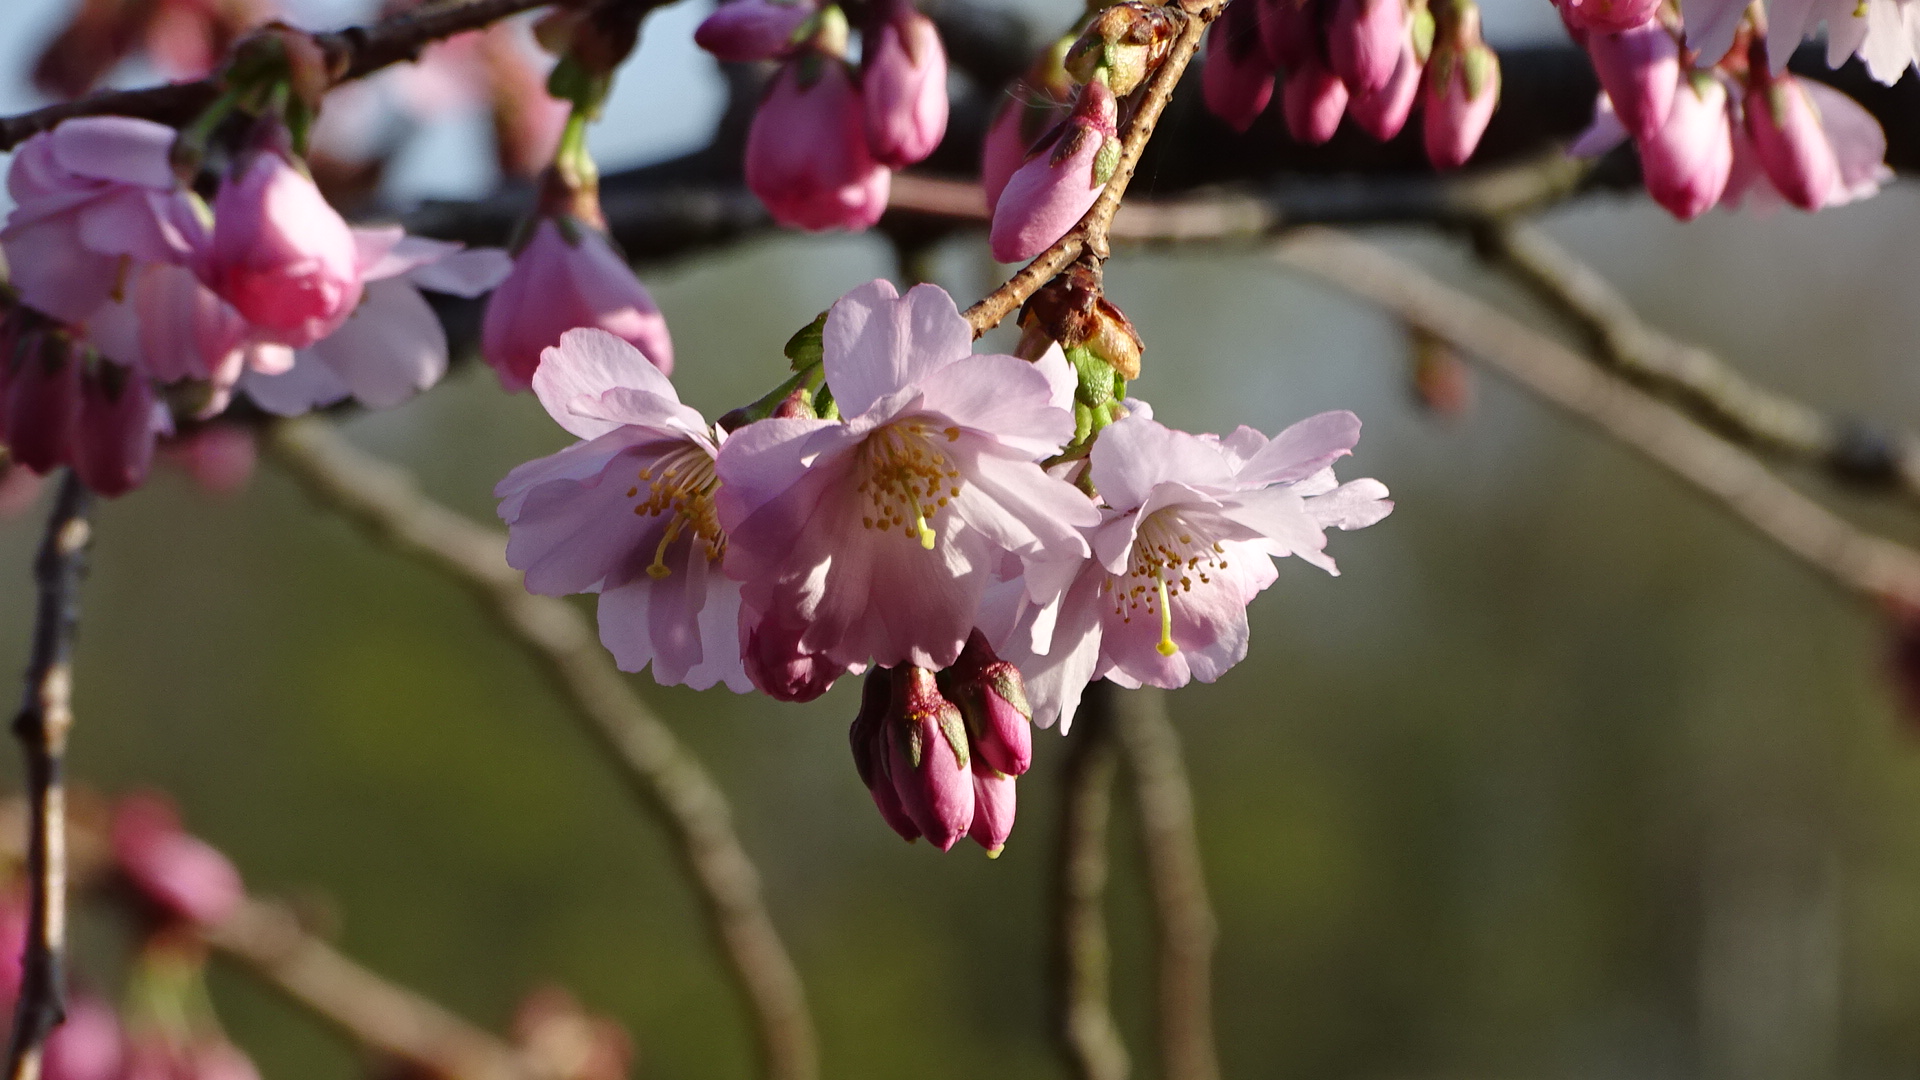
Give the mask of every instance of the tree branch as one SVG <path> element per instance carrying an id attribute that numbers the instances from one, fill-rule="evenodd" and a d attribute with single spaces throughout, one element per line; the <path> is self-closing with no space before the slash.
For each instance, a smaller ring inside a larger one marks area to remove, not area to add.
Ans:
<path id="1" fill-rule="evenodd" d="M 1876 601 L 1920 605 L 1920 553 L 1861 530 L 1784 482 L 1756 459 L 1668 405 L 1597 368 L 1580 354 L 1472 297 L 1375 248 L 1329 229 L 1305 229 L 1276 245 L 1276 256 L 1283 265 L 1319 277 L 1378 305 L 1413 326 L 1452 343 L 1547 400 L 1587 420 L 1713 498 L 1735 516 L 1848 591 Z"/>
<path id="2" fill-rule="evenodd" d="M 1055 975 L 1060 1039 L 1070 1067 L 1078 1080 L 1127 1080 L 1129 1057 L 1110 1008 L 1110 950 L 1103 904 L 1109 874 L 1108 837 L 1117 754 L 1114 711 L 1117 688 L 1104 680 L 1088 685 L 1079 710 L 1074 737 L 1069 740 L 1061 787 L 1064 802 L 1055 879 Z"/>
<path id="3" fill-rule="evenodd" d="M 327 57 L 333 85 L 362 77 L 394 63 L 413 60 L 428 43 L 551 3 L 555 0 L 464 0 L 425 5 L 397 13 L 370 25 L 312 35 Z M 221 91 L 217 76 L 197 81 L 91 95 L 77 101 L 58 104 L 0 120 L 0 151 L 10 150 L 33 135 L 47 131 L 68 118 L 98 115 L 119 115 L 148 119 L 174 126 L 186 124 L 212 103 Z"/>
<path id="4" fill-rule="evenodd" d="M 1895 489 L 1910 500 L 1920 501 L 1920 439 L 1911 434 L 1882 432 L 1823 414 L 1808 405 L 1753 384 L 1708 350 L 1675 339 L 1648 325 L 1610 283 L 1534 226 L 1520 222 L 1494 222 L 1475 230 L 1476 247 L 1485 257 L 1578 326 L 1590 340 L 1598 357 L 1631 382 L 1676 404 L 1719 433 L 1774 457 L 1811 465 L 1842 481 Z"/>
<path id="5" fill-rule="evenodd" d="M 325 422 L 311 418 L 277 423 L 268 430 L 267 447 L 320 504 L 351 519 L 382 540 L 444 572 L 474 591 L 513 639 L 537 660 L 596 738 L 614 755 L 630 788 L 660 816 L 687 867 L 754 1025 L 766 1074 L 773 1080 L 817 1080 L 815 1035 L 800 978 L 764 904 L 758 873 L 734 832 L 727 800 L 704 768 L 636 696 L 580 613 L 563 600 L 527 593 L 521 575 L 504 562 L 505 536 L 441 507 L 420 494 L 406 473 L 355 449 Z"/>
<path id="6" fill-rule="evenodd" d="M 21 979 L 8 1053 L 7 1076 L 12 1080 L 37 1080 L 45 1038 L 64 1018 L 64 965 L 66 910 L 66 833 L 63 764 L 71 724 L 72 651 L 79 618 L 79 593 L 91 531 L 88 516 L 92 496 L 70 469 L 63 477 L 33 569 L 38 596 L 33 637 L 22 702 L 12 728 L 21 743 L 26 764 L 29 822 L 26 863 L 29 880 L 29 922 L 21 965 Z"/>
<path id="7" fill-rule="evenodd" d="M 1165 692 L 1151 686 L 1118 695 L 1118 734 L 1133 780 L 1158 938 L 1157 1004 L 1163 1080 L 1218 1080 L 1220 1071 L 1212 1033 L 1211 958 L 1219 934 L 1210 904 L 1194 818 L 1192 794 L 1177 733 L 1168 715 Z"/>

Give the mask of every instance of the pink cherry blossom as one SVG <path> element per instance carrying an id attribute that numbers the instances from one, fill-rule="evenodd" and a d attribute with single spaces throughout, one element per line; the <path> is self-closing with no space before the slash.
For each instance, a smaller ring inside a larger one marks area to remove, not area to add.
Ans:
<path id="1" fill-rule="evenodd" d="M 900 808 L 922 835 L 944 852 L 968 832 L 975 816 L 974 785 L 965 731 L 957 708 L 942 696 L 932 672 L 912 664 L 891 670 L 891 701 L 882 725 L 886 769 Z"/>
<path id="2" fill-rule="evenodd" d="M 1822 136 L 1831 148 L 1837 168 L 1836 181 L 1830 186 L 1822 207 L 1839 206 L 1872 196 L 1894 177 L 1891 169 L 1885 164 L 1886 138 L 1877 119 L 1852 98 L 1824 84 L 1809 80 L 1798 80 L 1798 87 L 1818 110 Z M 1790 204 L 1763 168 L 1761 158 L 1743 124 L 1732 127 L 1733 161 L 1722 203 L 1764 214 Z"/>
<path id="3" fill-rule="evenodd" d="M 1391 78 L 1385 86 L 1371 93 L 1353 96 L 1348 106 L 1348 113 L 1359 126 L 1374 138 L 1384 142 L 1392 139 L 1402 130 L 1419 96 L 1423 81 L 1424 67 L 1408 41 L 1403 47 L 1400 61 Z"/>
<path id="4" fill-rule="evenodd" d="M 1052 404 L 1046 376 L 1013 356 L 972 356 L 972 332 L 947 293 L 924 284 L 900 297 L 888 282 L 876 281 L 851 291 L 831 308 L 822 334 L 824 377 L 845 420 L 768 419 L 735 431 L 718 458 L 720 522 L 730 538 L 725 571 L 744 583 L 744 603 L 783 626 L 802 628 L 792 651 L 823 656 L 845 667 L 866 663 L 944 668 L 958 657 L 991 579 L 1008 561 L 1016 564 L 1035 603 L 1055 595 L 1087 548 L 1076 527 L 1099 519 L 1085 495 L 1038 467 L 1073 435 L 1072 416 Z"/>
<path id="5" fill-rule="evenodd" d="M 843 59 L 810 52 L 786 63 L 775 77 L 750 126 L 745 154 L 746 184 L 780 224 L 812 231 L 833 229 L 864 230 L 877 222 L 885 210 L 892 175 L 869 150 L 863 99 Z"/>
<path id="6" fill-rule="evenodd" d="M 111 832 L 112 851 L 122 872 L 144 898 L 170 918 L 201 924 L 214 924 L 229 916 L 246 898 L 239 872 L 223 854 L 204 841 L 184 831 L 171 800 L 156 793 L 140 793 L 125 797 L 115 809 Z"/>
<path id="7" fill-rule="evenodd" d="M 1680 220 L 1691 220 L 1717 204 L 1726 188 L 1732 167 L 1733 151 L 1727 91 L 1716 78 L 1682 76 L 1666 123 L 1653 137 L 1638 141 L 1646 187 L 1651 197 Z"/>
<path id="8" fill-rule="evenodd" d="M 973 814 L 967 835 L 986 850 L 990 857 L 998 857 L 1010 836 L 1014 823 L 1017 806 L 1017 786 L 1015 777 L 998 771 L 976 754 L 969 762 L 973 792 Z"/>
<path id="9" fill-rule="evenodd" d="M 1244 426 L 1224 439 L 1180 433 L 1137 413 L 1102 430 L 1090 456 L 1091 476 L 1104 504 L 1101 523 L 1091 533 L 1093 557 L 1085 562 L 1058 605 L 1049 643 L 1030 632 L 1048 609 L 1032 608 L 999 651 L 1022 669 L 1035 723 L 1070 722 L 1086 683 L 1104 677 L 1125 686 L 1179 687 L 1192 679 L 1211 682 L 1247 655 L 1246 605 L 1278 577 L 1272 559 L 1292 554 L 1331 573 L 1337 571 L 1324 550 L 1327 528 L 1357 529 L 1382 519 L 1392 510 L 1384 487 L 1371 479 L 1337 485 L 1330 466 L 1357 442 L 1360 423 L 1351 413 L 1333 411 L 1301 421 L 1271 440 Z"/>
<path id="10" fill-rule="evenodd" d="M 1403 0 L 1335 0 L 1326 32 L 1327 55 L 1330 67 L 1354 96 L 1372 93 L 1384 88 L 1392 78 L 1408 38 L 1407 11 Z"/>
<path id="11" fill-rule="evenodd" d="M 1032 148 L 1025 163 L 1011 176 L 994 204 L 989 246 L 996 261 L 1013 262 L 1032 258 L 1065 235 L 1097 201 L 1108 177 L 1100 173 L 1101 161 L 1111 162 L 1116 145 L 1117 105 L 1111 90 L 1097 79 L 1084 86 L 1069 118 Z"/>
<path id="12" fill-rule="evenodd" d="M 732 0 L 722 4 L 699 25 L 694 34 L 695 43 L 723 62 L 753 62 L 781 57 L 793 48 L 793 38 L 816 10 L 811 2 L 784 3 L 779 0 Z"/>
<path id="13" fill-rule="evenodd" d="M 1282 87 L 1282 106 L 1288 130 L 1293 139 L 1306 145 L 1322 145 L 1336 133 L 1349 101 L 1349 93 L 1345 84 L 1316 57 L 1310 57 L 1307 61 L 1287 71 Z"/>
<path id="14" fill-rule="evenodd" d="M 355 237 L 339 214 L 328 204 L 306 172 L 277 148 L 262 148 L 244 157 L 218 190 L 214 202 L 215 223 L 205 276 L 212 288 L 254 326 L 268 332 L 277 343 L 296 348 L 310 345 L 333 332 L 351 315 L 363 292 Z"/>
<path id="15" fill-rule="evenodd" d="M 1785 74 L 1775 77 L 1756 72 L 1748 88 L 1744 104 L 1745 130 L 1758 163 L 1776 190 L 1793 205 L 1809 212 L 1825 206 L 1841 180 L 1837 155 L 1823 128 L 1819 113 L 1795 76 Z"/>
<path id="16" fill-rule="evenodd" d="M 715 457 L 722 437 L 694 410 L 682 404 L 667 377 L 631 344 L 601 329 L 572 329 L 544 353 L 531 387 L 554 420 L 582 441 L 560 452 L 517 467 L 495 489 L 501 517 L 509 524 L 508 563 L 525 571 L 528 590 L 540 594 L 598 593 L 600 638 L 623 670 L 637 671 L 650 665 L 657 683 L 708 688 L 720 682 L 741 693 L 751 688 L 741 664 L 738 630 L 739 584 L 720 573 L 729 540 L 717 520 Z"/>
<path id="17" fill-rule="evenodd" d="M 1600 83 L 1627 132 L 1636 138 L 1651 138 L 1665 124 L 1680 78 L 1679 46 L 1671 34 L 1655 20 L 1624 31 L 1596 31 L 1588 35 L 1585 44 Z"/>
<path id="18" fill-rule="evenodd" d="M 557 344 L 567 330 L 582 327 L 600 328 L 634 345 L 665 374 L 672 372 L 673 350 L 666 323 L 656 304 L 604 233 L 573 218 L 543 218 L 514 260 L 513 268 L 491 295 L 483 322 L 481 352 L 507 391 L 516 392 L 526 389 L 547 348 Z"/>
<path id="19" fill-rule="evenodd" d="M 1202 91 L 1208 109 L 1237 131 L 1246 131 L 1269 104 L 1275 88 L 1275 66 L 1267 54 L 1257 21 L 1259 10 L 1256 0 L 1236 0 L 1209 31 L 1202 75 Z"/>
<path id="20" fill-rule="evenodd" d="M 925 159 L 939 145 L 948 121 L 947 62 L 940 36 L 931 19 L 915 11 L 909 0 L 889 0 L 873 5 L 878 22 L 867 30 L 863 53 L 861 95 L 864 103 L 867 140 L 874 159 L 895 170 Z"/>

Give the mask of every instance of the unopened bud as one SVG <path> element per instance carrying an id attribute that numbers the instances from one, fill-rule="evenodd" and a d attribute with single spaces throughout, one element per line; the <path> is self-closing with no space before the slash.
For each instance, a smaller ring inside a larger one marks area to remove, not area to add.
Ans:
<path id="1" fill-rule="evenodd" d="M 910 843 L 922 834 L 902 806 L 890 776 L 885 727 L 891 703 L 891 674 L 888 669 L 875 667 L 865 676 L 860 709 L 850 728 L 849 739 L 857 772 L 885 823 Z"/>
<path id="2" fill-rule="evenodd" d="M 1069 118 L 1034 147 L 1028 160 L 1010 178 L 994 208 L 989 244 L 995 260 L 1013 262 L 1032 258 L 1065 235 L 1091 208 L 1117 166 L 1120 147 L 1117 137 L 1117 101 L 1108 86 L 1097 78 L 1083 87 Z"/>
<path id="3" fill-rule="evenodd" d="M 1013 776 L 1022 775 L 1032 763 L 1031 712 L 1022 677 L 1016 666 L 995 656 L 983 633 L 974 629 L 956 663 L 944 675 L 965 718 L 972 750 L 993 770 Z"/>
<path id="4" fill-rule="evenodd" d="M 1438 170 L 1463 166 L 1474 152 L 1499 102 L 1500 70 L 1497 57 L 1481 38 L 1479 10 L 1470 0 L 1455 0 L 1447 27 L 1437 39 L 1426 73 L 1424 140 L 1429 160 Z"/>
<path id="5" fill-rule="evenodd" d="M 1825 205 L 1841 182 L 1840 165 L 1816 108 L 1797 78 L 1789 74 L 1769 78 L 1764 67 L 1755 69 L 1745 102 L 1745 126 L 1760 166 L 1779 193 L 1799 209 L 1813 211 Z"/>
<path id="6" fill-rule="evenodd" d="M 69 338 L 54 330 L 33 330 L 21 334 L 12 363 L 12 376 L 7 380 L 5 401 L 0 403 L 0 437 L 4 437 L 13 461 L 43 475 L 70 460 L 79 427 L 80 361 Z"/>
<path id="7" fill-rule="evenodd" d="M 1255 0 L 1237 0 L 1229 4 L 1222 16 L 1209 31 L 1202 77 L 1203 98 L 1209 110 L 1237 131 L 1246 132 L 1269 104 L 1275 85 L 1274 67 L 1261 40 L 1257 23 L 1260 11 Z"/>
<path id="8" fill-rule="evenodd" d="M 891 671 L 891 703 L 884 726 L 888 767 L 894 790 L 907 817 L 933 845 L 945 852 L 969 830 L 975 809 L 966 730 L 959 709 L 941 694 L 933 672 L 913 665 L 901 665 Z"/>
<path id="9" fill-rule="evenodd" d="M 157 436 L 152 385 L 145 375 L 103 360 L 82 375 L 77 435 L 72 464 L 80 479 L 94 492 L 111 497 L 127 493 L 145 482 L 150 466 Z"/>
<path id="10" fill-rule="evenodd" d="M 1288 71 L 1282 89 L 1282 104 L 1288 131 L 1295 140 L 1306 145 L 1322 145 L 1333 137 L 1349 102 L 1349 93 L 1344 83 L 1316 57 Z"/>
<path id="11" fill-rule="evenodd" d="M 968 836 L 986 850 L 990 858 L 998 858 L 1013 828 L 1016 808 L 1016 778 L 995 769 L 981 760 L 976 760 L 971 767 L 974 807 L 974 812 Z"/>
<path id="12" fill-rule="evenodd" d="M 1327 50 L 1330 66 L 1346 85 L 1352 97 L 1370 94 L 1383 89 L 1392 78 L 1408 38 L 1408 13 L 1403 0 L 1336 0 L 1332 17 L 1327 28 Z"/>
<path id="13" fill-rule="evenodd" d="M 1180 25 L 1166 7 L 1130 2 L 1113 5 L 1098 13 L 1064 58 L 1065 68 L 1077 82 L 1090 83 L 1103 68 L 1109 85 L 1116 95 L 1125 96 L 1151 76 L 1165 58 Z"/>
<path id="14" fill-rule="evenodd" d="M 1681 76 L 1679 45 L 1672 33 L 1655 20 L 1637 27 L 1617 32 L 1597 31 L 1588 34 L 1585 44 L 1596 75 L 1626 133 L 1639 140 L 1653 137 L 1666 122 Z"/>
<path id="15" fill-rule="evenodd" d="M 1717 204 L 1724 193 L 1731 173 L 1733 153 L 1727 91 L 1718 79 L 1705 73 L 1681 79 L 1666 122 L 1653 137 L 1639 142 L 1643 176 L 1649 195 L 1678 219 L 1691 220 Z"/>
<path id="16" fill-rule="evenodd" d="M 1321 35 L 1312 0 L 1259 0 L 1261 10 L 1259 24 L 1262 42 L 1271 62 L 1291 72 L 1319 56 Z"/>
<path id="17" fill-rule="evenodd" d="M 1074 97 L 1074 84 L 1061 64 L 1073 38 L 1063 38 L 1042 53 L 1032 68 L 1014 85 L 1003 100 L 987 132 L 982 149 L 981 182 L 990 212 L 997 204 L 1000 196 L 1010 178 L 1027 159 L 1030 148 L 1069 114 Z"/>

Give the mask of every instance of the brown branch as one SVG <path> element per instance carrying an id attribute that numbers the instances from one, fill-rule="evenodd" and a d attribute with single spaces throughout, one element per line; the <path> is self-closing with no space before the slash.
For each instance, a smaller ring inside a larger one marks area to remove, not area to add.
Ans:
<path id="1" fill-rule="evenodd" d="M 815 1035 L 800 978 L 765 906 L 758 873 L 734 831 L 728 801 L 704 768 L 634 693 L 580 613 L 564 600 L 527 593 L 520 573 L 505 565 L 505 535 L 481 526 L 423 497 L 405 472 L 355 449 L 324 421 L 312 418 L 274 424 L 266 445 L 318 503 L 353 520 L 380 539 L 446 573 L 474 591 L 516 642 L 538 661 L 594 737 L 611 751 L 632 791 L 660 816 L 686 865 L 754 1025 L 766 1075 L 774 1080 L 817 1080 Z"/>
<path id="2" fill-rule="evenodd" d="M 23 747 L 28 795 L 27 871 L 29 879 L 29 921 L 8 1055 L 9 1080 L 37 1080 L 45 1038 L 63 1019 L 66 904 L 66 832 L 63 764 L 71 724 L 72 649 L 78 624 L 80 587 L 90 535 L 90 493 L 70 470 L 62 480 L 34 566 L 38 598 L 32 643 L 21 707 L 12 727 Z"/>
<path id="3" fill-rule="evenodd" d="M 1103 680 L 1087 687 L 1068 749 L 1061 786 L 1064 802 L 1056 870 L 1054 958 L 1059 1034 L 1070 1067 L 1078 1080 L 1126 1080 L 1130 1062 L 1110 1007 L 1110 948 L 1103 905 L 1109 873 L 1108 847 L 1113 785 L 1118 762 L 1114 716 L 1117 688 Z"/>
<path id="4" fill-rule="evenodd" d="M 423 1074 L 451 1080 L 557 1080 L 500 1039 L 433 1002 L 368 970 L 302 927 L 293 913 L 276 904 L 249 898 L 229 919 L 204 931 L 206 940 L 359 1044 L 417 1067 Z"/>
<path id="5" fill-rule="evenodd" d="M 1121 694 L 1117 712 L 1119 738 L 1132 776 L 1158 937 L 1157 1004 L 1163 1080 L 1218 1080 L 1219 1069 L 1212 1022 L 1211 957 L 1219 934 L 1209 900 L 1195 823 L 1192 794 L 1178 735 L 1168 715 L 1165 692 L 1151 686 Z"/>
<path id="6" fill-rule="evenodd" d="M 1708 350 L 1678 340 L 1647 324 L 1611 284 L 1535 226 L 1519 222 L 1495 222 L 1475 230 L 1476 245 L 1483 255 L 1575 324 L 1588 336 L 1599 357 L 1631 382 L 1674 403 L 1721 434 L 1776 458 L 1810 464 L 1841 480 L 1893 488 L 1910 499 L 1920 501 L 1920 438 L 1907 434 L 1878 433 L 1824 414 L 1798 401 L 1752 383 Z"/>
<path id="7" fill-rule="evenodd" d="M 1276 246 L 1280 263 L 1319 277 L 1378 305 L 1410 324 L 1456 345 L 1551 402 L 1587 420 L 1721 503 L 1731 513 L 1847 590 L 1873 600 L 1920 605 L 1920 553 L 1859 529 L 1781 480 L 1754 457 L 1663 402 L 1600 369 L 1573 350 L 1417 268 L 1337 231 L 1305 229 Z"/>
<path id="8" fill-rule="evenodd" d="M 469 30 L 477 29 L 503 18 L 546 5 L 555 0 L 464 0 L 426 5 L 395 14 L 370 25 L 313 35 L 326 56 L 333 84 L 356 79 L 395 63 L 414 60 L 428 43 Z M 220 95 L 218 77 L 190 82 L 104 93 L 10 117 L 0 118 L 0 151 L 10 150 L 31 136 L 49 130 L 66 119 L 97 115 L 121 115 L 153 120 L 175 126 L 189 122 Z"/>
<path id="9" fill-rule="evenodd" d="M 1102 260 L 1108 256 L 1108 231 L 1145 148 L 1188 63 L 1196 53 L 1208 24 L 1224 9 L 1227 0 L 1181 0 L 1167 7 L 1185 17 L 1165 59 L 1147 82 L 1121 136 L 1121 150 L 1117 166 L 1096 202 L 1070 231 L 993 292 L 964 311 L 977 337 L 999 324 L 1038 289 L 1085 253 Z"/>

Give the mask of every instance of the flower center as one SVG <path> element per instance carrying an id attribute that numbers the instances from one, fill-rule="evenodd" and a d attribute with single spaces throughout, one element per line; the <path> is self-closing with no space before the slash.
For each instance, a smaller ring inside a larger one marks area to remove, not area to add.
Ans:
<path id="1" fill-rule="evenodd" d="M 1196 582 L 1203 585 L 1211 582 L 1210 573 L 1228 568 L 1224 546 L 1173 511 L 1161 511 L 1149 517 L 1139 528 L 1130 552 L 1126 573 L 1108 576 L 1101 586 L 1101 594 L 1111 596 L 1115 612 L 1128 624 L 1136 613 L 1159 619 L 1161 637 L 1155 648 L 1163 656 L 1172 656 L 1179 650 L 1171 635 L 1171 600 L 1192 590 Z"/>
<path id="2" fill-rule="evenodd" d="M 653 561 L 647 568 L 648 575 L 659 580 L 672 574 L 665 560 L 666 551 L 682 533 L 690 530 L 698 543 L 702 544 L 709 563 L 721 560 L 726 548 L 726 537 L 719 527 L 713 496 L 719 486 L 712 457 L 702 446 L 688 441 L 667 452 L 637 474 L 642 484 L 630 488 L 626 497 L 639 499 L 632 512 L 641 516 L 670 515 L 665 532 L 656 547 Z"/>
<path id="3" fill-rule="evenodd" d="M 860 449 L 861 481 L 856 490 L 867 497 L 871 511 L 862 518 L 864 528 L 885 531 L 897 529 L 918 540 L 923 548 L 932 550 L 936 537 L 933 521 L 938 512 L 961 494 L 961 474 L 935 440 L 934 433 L 924 422 L 909 421 L 880 428 L 863 442 Z M 949 443 L 958 439 L 960 432 L 956 426 L 940 432 Z"/>

